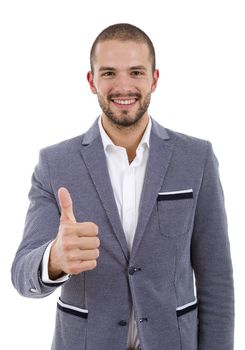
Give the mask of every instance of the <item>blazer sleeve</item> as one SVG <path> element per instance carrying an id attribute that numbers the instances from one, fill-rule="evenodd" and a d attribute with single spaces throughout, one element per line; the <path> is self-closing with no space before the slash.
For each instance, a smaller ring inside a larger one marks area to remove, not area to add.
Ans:
<path id="1" fill-rule="evenodd" d="M 60 211 L 49 179 L 49 170 L 45 155 L 45 150 L 41 150 L 39 158 L 39 162 L 34 171 L 32 178 L 32 185 L 29 194 L 29 200 L 30 202 L 26 217 L 24 231 L 22 240 L 20 244 L 13 262 L 11 272 L 13 285 L 21 295 L 28 297 L 37 298 L 43 297 L 52 293 L 62 283 L 48 284 L 43 283 L 41 277 L 41 262 L 46 249 L 50 242 L 56 237 L 59 226 Z"/>
<path id="2" fill-rule="evenodd" d="M 227 226 L 227 220 L 225 208 L 223 191 L 220 181 L 218 167 L 218 162 L 215 156 L 210 143 L 208 142 L 206 162 L 203 173 L 202 181 L 197 199 L 197 203 L 192 241 L 192 261 L 196 282 L 196 289 L 198 301 L 199 336 L 199 341 L 198 350 L 233 350 L 234 344 L 234 301 L 233 274 Z"/>

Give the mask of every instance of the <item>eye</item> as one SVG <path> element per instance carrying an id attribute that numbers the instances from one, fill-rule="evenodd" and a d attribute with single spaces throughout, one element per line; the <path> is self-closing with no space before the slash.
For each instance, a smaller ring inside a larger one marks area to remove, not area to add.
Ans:
<path id="1" fill-rule="evenodd" d="M 108 71 L 103 73 L 102 72 L 102 76 L 109 77 L 114 75 L 114 72 L 110 71 Z"/>
<path id="2" fill-rule="evenodd" d="M 136 76 L 140 76 L 144 75 L 144 72 L 139 70 L 135 70 L 131 72 L 131 75 Z"/>

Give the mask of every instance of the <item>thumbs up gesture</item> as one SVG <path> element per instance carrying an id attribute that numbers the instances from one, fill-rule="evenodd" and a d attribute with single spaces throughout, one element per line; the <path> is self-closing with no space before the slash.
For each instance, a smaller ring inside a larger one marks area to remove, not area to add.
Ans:
<path id="1" fill-rule="evenodd" d="M 49 278 L 54 280 L 65 274 L 78 274 L 82 272 L 94 269 L 97 265 L 97 259 L 99 256 L 99 249 L 100 242 L 98 236 L 98 226 L 92 222 L 77 222 L 73 212 L 72 200 L 69 192 L 66 188 L 61 187 L 58 192 L 59 201 L 61 209 L 60 224 L 58 234 L 51 247 L 49 261 L 49 265 L 48 269 L 49 273 Z"/>

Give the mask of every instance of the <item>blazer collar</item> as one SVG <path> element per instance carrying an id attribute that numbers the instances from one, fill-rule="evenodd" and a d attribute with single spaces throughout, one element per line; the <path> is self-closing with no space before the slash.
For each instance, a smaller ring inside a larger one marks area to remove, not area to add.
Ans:
<path id="1" fill-rule="evenodd" d="M 94 141 L 97 137 L 101 136 L 98 121 L 99 123 L 99 120 L 100 116 L 98 116 L 92 125 L 89 129 L 84 135 L 82 142 L 83 145 L 88 145 Z M 151 129 L 151 133 L 153 133 L 158 137 L 163 140 L 167 140 L 169 139 L 169 135 L 166 129 L 162 126 L 150 116 L 152 124 Z"/>

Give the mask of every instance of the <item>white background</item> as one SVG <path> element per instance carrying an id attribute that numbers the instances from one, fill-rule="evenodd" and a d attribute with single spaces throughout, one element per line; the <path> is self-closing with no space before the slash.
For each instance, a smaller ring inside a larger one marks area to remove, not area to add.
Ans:
<path id="1" fill-rule="evenodd" d="M 117 1 L 39 0 L 7 0 L 0 3 L 0 136 L 1 186 L 0 190 L 1 240 L 0 260 L 1 272 L 1 330 L 0 347 L 6 349 L 44 350 L 50 348 L 54 324 L 56 301 L 59 291 L 45 299 L 33 300 L 20 297 L 11 285 L 10 268 L 14 255 L 21 238 L 28 201 L 27 197 L 32 172 L 37 162 L 40 148 L 83 133 L 100 113 L 96 98 L 90 91 L 86 79 L 86 74 L 89 68 L 89 52 L 91 44 L 99 32 L 107 26 L 119 22 L 129 22 L 142 28 L 151 38 L 156 48 L 157 66 L 160 70 L 159 86 L 153 96 L 150 111 L 151 115 L 164 126 L 211 141 L 220 163 L 220 173 L 225 193 L 233 261 L 236 292 L 236 350 L 244 350 L 244 269 L 245 265 L 244 248 L 245 187 L 244 154 L 245 80 L 245 20 L 244 1 L 227 0 L 183 1 Z"/>

